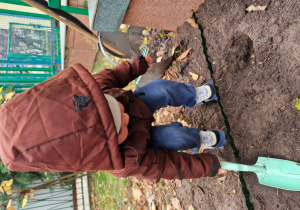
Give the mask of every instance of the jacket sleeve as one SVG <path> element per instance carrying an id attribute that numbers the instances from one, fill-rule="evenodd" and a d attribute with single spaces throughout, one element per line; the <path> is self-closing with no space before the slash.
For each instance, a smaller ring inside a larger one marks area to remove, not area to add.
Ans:
<path id="1" fill-rule="evenodd" d="M 191 154 L 156 148 L 148 148 L 147 152 L 143 158 L 140 164 L 134 170 L 132 165 L 132 170 L 128 169 L 122 172 L 126 173 L 118 175 L 124 176 L 135 176 L 135 177 L 147 179 L 153 182 L 158 182 L 160 178 L 169 179 L 185 179 L 205 177 L 210 177 L 215 176 L 218 172 L 219 167 L 220 169 L 220 164 L 216 156 L 208 153 L 195 154 Z M 113 174 L 118 176 L 117 174 Z"/>
<path id="2" fill-rule="evenodd" d="M 148 65 L 144 57 L 140 58 L 136 58 L 126 61 L 111 69 L 104 69 L 102 70 L 98 73 L 93 75 L 94 79 L 97 81 L 103 91 L 104 90 L 114 88 L 123 88 L 127 86 L 129 82 L 130 82 L 135 79 L 139 76 L 143 74 L 147 71 Z"/>

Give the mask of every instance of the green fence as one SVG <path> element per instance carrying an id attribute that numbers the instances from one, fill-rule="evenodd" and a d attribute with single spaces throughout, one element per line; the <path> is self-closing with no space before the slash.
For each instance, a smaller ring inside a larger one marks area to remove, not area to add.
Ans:
<path id="1" fill-rule="evenodd" d="M 60 70 L 59 30 L 59 28 L 55 27 L 55 20 L 51 18 L 40 17 L 40 15 L 35 16 L 21 14 L 13 14 L 9 13 L 0 13 L 0 86 L 14 85 L 17 92 L 21 92 L 47 79 L 55 74 L 56 70 Z"/>

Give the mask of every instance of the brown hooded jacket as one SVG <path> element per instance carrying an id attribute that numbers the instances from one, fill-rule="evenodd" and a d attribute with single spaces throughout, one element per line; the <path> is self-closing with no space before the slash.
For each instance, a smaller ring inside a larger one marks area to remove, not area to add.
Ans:
<path id="1" fill-rule="evenodd" d="M 216 175 L 220 166 L 217 157 L 208 153 L 192 155 L 169 150 L 146 147 L 150 139 L 151 124 L 154 119 L 152 113 L 144 103 L 130 91 L 126 91 L 120 88 L 125 87 L 128 83 L 146 72 L 148 65 L 143 57 L 140 61 L 136 58 L 125 62 L 112 69 L 105 69 L 92 76 L 82 65 L 77 64 L 62 71 L 51 78 L 18 95 L 0 107 L 0 154 L 3 162 L 8 169 L 15 171 L 53 171 L 57 172 L 76 171 L 106 170 L 116 176 L 122 177 L 135 176 L 157 182 L 160 178 L 173 179 L 196 178 Z M 130 117 L 128 129 L 129 133 L 128 137 L 122 144 L 118 146 L 116 130 L 110 109 L 103 93 L 115 96 L 124 106 Z"/>

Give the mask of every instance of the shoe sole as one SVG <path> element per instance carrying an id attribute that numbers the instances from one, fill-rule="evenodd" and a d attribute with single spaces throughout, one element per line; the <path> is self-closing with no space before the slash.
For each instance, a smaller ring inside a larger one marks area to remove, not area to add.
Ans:
<path id="1" fill-rule="evenodd" d="M 216 91 L 214 87 L 214 91 L 215 93 L 212 98 L 205 100 L 204 101 L 197 104 L 195 106 L 201 105 L 207 102 L 217 100 Z M 205 85 L 209 84 L 214 85 L 212 81 L 205 84 Z"/>
<path id="2" fill-rule="evenodd" d="M 218 144 L 214 147 L 208 147 L 204 149 L 217 149 L 221 148 L 227 144 L 227 137 L 226 133 L 222 130 L 218 129 L 213 129 L 213 131 L 217 131 L 220 135 L 220 140 Z"/>

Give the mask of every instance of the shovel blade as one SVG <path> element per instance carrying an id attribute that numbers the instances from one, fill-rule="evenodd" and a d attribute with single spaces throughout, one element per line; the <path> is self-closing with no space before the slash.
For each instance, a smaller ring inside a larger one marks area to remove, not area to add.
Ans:
<path id="1" fill-rule="evenodd" d="M 257 161 L 256 165 L 262 166 L 266 168 L 266 172 L 256 172 L 258 179 L 259 183 L 265 185 L 277 188 L 288 190 L 296 191 L 300 191 L 300 164 L 296 162 L 285 160 L 277 159 L 273 158 L 259 157 Z"/>

